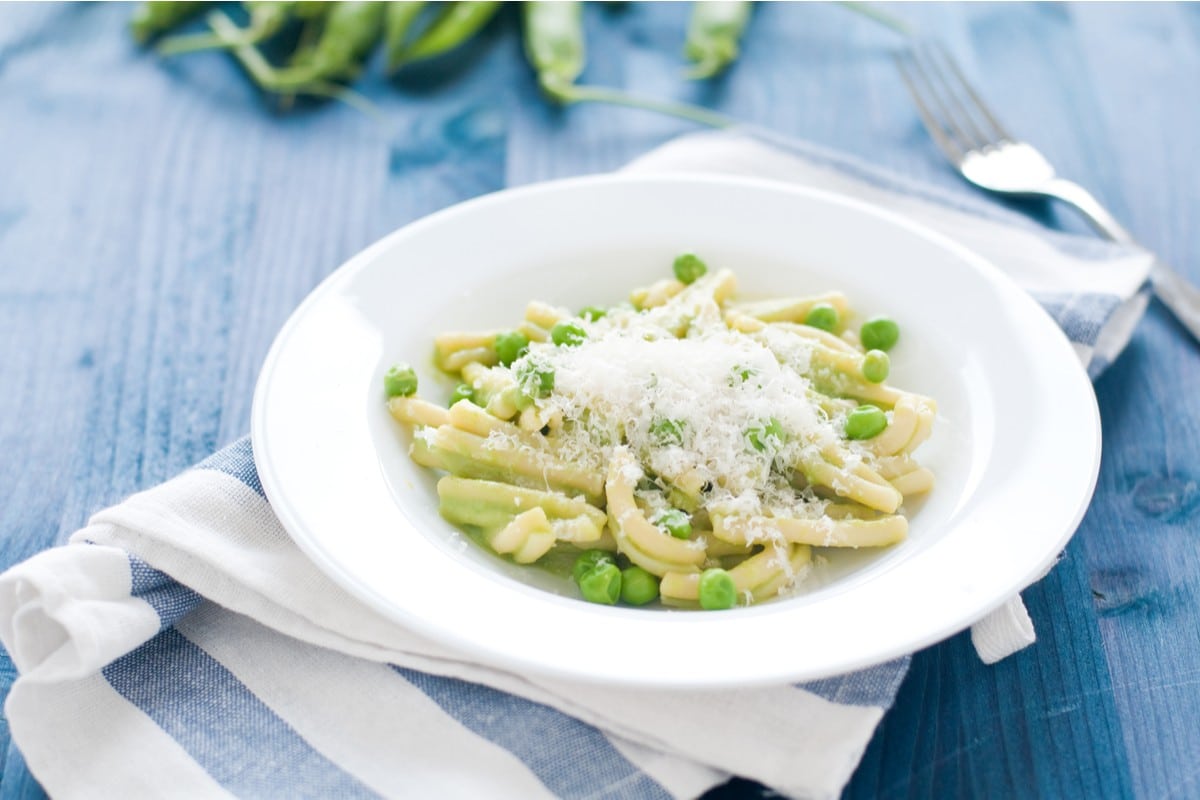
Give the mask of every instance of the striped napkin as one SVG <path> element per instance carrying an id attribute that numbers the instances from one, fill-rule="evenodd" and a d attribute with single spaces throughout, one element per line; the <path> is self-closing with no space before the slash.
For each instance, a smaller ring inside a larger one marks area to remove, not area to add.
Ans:
<path id="1" fill-rule="evenodd" d="M 789 797 L 834 798 L 841 792 L 905 674 L 907 657 L 842 677 L 772 688 L 677 693 L 621 690 L 507 672 L 474 662 L 395 625 L 359 603 L 308 562 L 283 530 L 262 493 L 249 440 L 243 438 L 177 478 L 98 513 L 66 546 L 44 552 L 0 575 L 0 637 L 21 673 L 5 704 L 11 730 L 33 773 L 54 797 L 122 798 L 131 796 L 609 798 L 695 797 L 734 774 L 753 778 Z M 1094 374 L 1115 358 L 1144 307 L 1150 255 L 1046 231 L 967 195 L 947 196 L 849 160 L 788 141 L 786 151 L 757 133 L 686 136 L 631 164 L 636 171 L 703 171 L 748 174 L 818 186 L 863 198 L 921 220 L 990 258 L 1034 292 L 1060 324 Z M 1032 641 L 1032 627 L 1018 597 L 974 627 L 976 645 L 985 660 L 995 660 Z"/>

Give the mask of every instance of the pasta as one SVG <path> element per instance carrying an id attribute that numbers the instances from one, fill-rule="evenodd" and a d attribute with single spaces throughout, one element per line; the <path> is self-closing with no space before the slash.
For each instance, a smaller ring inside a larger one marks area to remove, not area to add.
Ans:
<path id="1" fill-rule="evenodd" d="M 628 303 L 611 309 L 589 308 L 578 314 L 532 301 L 515 327 L 506 331 L 444 333 L 434 341 L 435 364 L 462 381 L 449 408 L 418 398 L 414 371 L 396 366 L 385 379 L 391 416 L 414 431 L 410 454 L 417 464 L 446 473 L 437 486 L 441 514 L 496 552 L 521 564 L 574 562 L 574 579 L 586 600 L 641 605 L 659 598 L 663 604 L 717 609 L 764 601 L 789 591 L 811 567 L 815 548 L 886 547 L 907 537 L 904 499 L 933 489 L 934 474 L 912 457 L 931 432 L 937 408 L 934 400 L 887 384 L 888 350 L 896 343 L 900 329 L 886 317 L 869 320 L 856 332 L 845 324 L 854 312 L 842 293 L 744 302 L 736 298 L 736 278 L 728 269 L 709 273 L 701 259 L 689 254 L 676 261 L 675 276 L 634 290 Z"/>

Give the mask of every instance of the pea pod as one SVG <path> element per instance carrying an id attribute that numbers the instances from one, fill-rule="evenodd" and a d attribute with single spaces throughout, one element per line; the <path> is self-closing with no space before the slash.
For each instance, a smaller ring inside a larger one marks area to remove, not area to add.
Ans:
<path id="1" fill-rule="evenodd" d="M 256 80 L 266 89 L 273 91 L 304 91 L 312 84 L 323 81 L 342 80 L 355 77 L 382 34 L 382 26 L 385 2 L 343 2 L 331 5 L 322 31 L 305 63 L 279 70 L 272 69 L 261 75 L 255 75 Z"/>
<path id="2" fill-rule="evenodd" d="M 712 77 L 723 71 L 736 60 L 739 54 L 739 43 L 749 19 L 752 6 L 751 2 L 712 0 L 705 2 L 694 2 L 685 45 L 685 56 L 696 65 L 688 74 L 690 78 L 703 79 Z"/>
<path id="3" fill-rule="evenodd" d="M 244 6 L 250 14 L 249 26 L 239 29 L 237 37 L 225 37 L 212 33 L 171 37 L 163 41 L 157 49 L 161 56 L 170 56 L 211 49 L 225 49 L 243 45 L 257 44 L 270 38 L 282 28 L 295 14 L 297 2 L 245 2 Z"/>
<path id="4" fill-rule="evenodd" d="M 694 105 L 660 101 L 605 87 L 576 85 L 575 81 L 583 71 L 586 61 L 586 49 L 582 19 L 582 2 L 529 2 L 521 4 L 524 14 L 523 34 L 526 58 L 535 71 L 540 86 L 547 97 L 559 103 L 600 102 L 647 110 L 669 115 L 718 128 L 730 127 L 735 122 L 729 118 Z"/>
<path id="5" fill-rule="evenodd" d="M 427 4 L 414 0 L 407 2 L 392 2 L 387 5 L 385 16 L 385 47 L 387 55 L 387 69 L 392 72 L 402 63 L 408 35 L 413 25 Z"/>
<path id="6" fill-rule="evenodd" d="M 480 31 L 496 14 L 502 6 L 502 2 L 453 2 L 446 11 L 409 47 L 402 49 L 395 66 L 428 59 L 448 52 L 463 44 Z"/>
<path id="7" fill-rule="evenodd" d="M 323 18 L 329 11 L 330 3 L 323 0 L 300 0 L 294 3 L 295 7 L 295 14 L 299 20 L 314 20 Z"/>
<path id="8" fill-rule="evenodd" d="M 359 42 L 357 48 L 337 50 L 327 43 L 330 26 L 326 26 L 311 52 L 311 62 L 280 70 L 273 67 L 255 46 L 239 44 L 233 47 L 232 52 L 257 85 L 264 90 L 283 94 L 286 102 L 293 93 L 327 97 L 339 100 L 368 114 L 378 115 L 378 109 L 368 100 L 347 87 L 334 83 L 337 78 L 354 77 L 377 37 L 377 29 L 366 46 Z M 236 38 L 239 28 L 222 12 L 218 10 L 208 15 L 209 25 L 217 35 L 229 38 Z M 340 3 L 331 5 L 331 21 L 346 7 L 380 5 L 373 3 Z M 345 48 L 348 42 L 340 42 L 338 48 Z"/>
<path id="9" fill-rule="evenodd" d="M 247 30 L 248 38 L 252 38 L 255 42 L 264 40 L 280 30 L 287 21 L 297 16 L 297 7 L 302 4 L 295 2 L 285 2 L 276 0 L 266 1 L 260 0 L 256 2 L 244 2 L 243 5 L 251 17 Z"/>
<path id="10" fill-rule="evenodd" d="M 164 0 L 145 2 L 139 6 L 130 23 L 132 35 L 137 42 L 145 43 L 185 21 L 200 11 L 208 3 L 202 2 L 172 2 Z"/>
<path id="11" fill-rule="evenodd" d="M 582 22 L 582 2 L 530 2 L 523 4 L 525 50 L 528 61 L 535 70 L 540 85 L 547 95 L 561 102 L 569 102 L 568 91 L 582 72 L 586 61 L 586 47 Z"/>
<path id="12" fill-rule="evenodd" d="M 304 11 L 310 5 L 322 5 L 327 13 L 330 3 L 316 3 L 298 2 L 296 6 L 296 17 L 303 23 L 294 48 L 286 63 L 290 67 L 311 64 L 314 51 L 324 26 L 324 13 L 317 15 L 311 10 Z"/>

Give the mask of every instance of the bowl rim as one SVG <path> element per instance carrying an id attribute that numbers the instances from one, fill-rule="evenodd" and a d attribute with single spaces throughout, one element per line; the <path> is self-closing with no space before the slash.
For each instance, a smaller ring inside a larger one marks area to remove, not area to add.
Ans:
<path id="1" fill-rule="evenodd" d="M 1086 424 L 1093 429 L 1086 492 L 1082 491 L 1043 554 L 1014 582 L 1013 595 L 1045 574 L 1082 520 L 1096 485 L 1100 464 L 1101 436 L 1099 412 L 1091 385 L 1068 341 L 1044 310 L 995 265 L 954 240 L 906 216 L 859 199 L 821 189 L 767 179 L 714 174 L 673 172 L 649 174 L 610 174 L 575 177 L 503 189 L 443 208 L 396 229 L 352 256 L 319 283 L 294 310 L 275 337 L 262 366 L 253 396 L 251 432 L 255 462 L 264 493 L 280 522 L 303 553 L 340 586 L 389 619 L 487 663 L 520 672 L 529 672 L 586 683 L 662 688 L 693 689 L 775 684 L 848 672 L 894 659 L 953 635 L 1008 602 L 1010 594 L 947 617 L 941 623 L 903 644 L 842 661 L 835 669 L 811 674 L 784 666 L 729 680 L 672 676 L 593 674 L 524 658 L 512 652 L 480 651 L 478 643 L 397 608 L 361 584 L 312 539 L 306 523 L 287 500 L 288 487 L 281 485 L 270 458 L 271 445 L 265 417 L 271 389 L 270 377 L 286 350 L 287 343 L 310 309 L 371 265 L 381 253 L 406 238 L 461 215 L 537 195 L 567 191 L 586 191 L 591 187 L 622 185 L 636 191 L 637 186 L 671 184 L 684 186 L 731 187 L 801 196 L 870 216 L 949 252 L 995 286 L 1004 287 L 1011 296 L 1024 298 L 1026 312 L 1039 316 L 1059 334 L 1050 345 L 1065 365 L 1069 363 L 1088 386 Z"/>

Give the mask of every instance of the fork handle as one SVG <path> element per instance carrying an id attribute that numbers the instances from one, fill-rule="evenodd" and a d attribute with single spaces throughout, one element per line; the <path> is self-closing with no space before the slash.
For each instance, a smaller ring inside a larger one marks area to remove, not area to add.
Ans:
<path id="1" fill-rule="evenodd" d="M 1046 188 L 1047 193 L 1075 207 L 1094 228 L 1107 239 L 1123 244 L 1137 244 L 1133 237 L 1100 203 L 1093 195 L 1081 186 L 1069 180 L 1057 178 L 1050 181 Z"/>
<path id="2" fill-rule="evenodd" d="M 1157 297 L 1196 340 L 1200 343 L 1200 291 L 1156 258 L 1149 274 L 1149 279 Z M 1124 244 L 1137 244 L 1132 235 L 1083 187 L 1064 179 L 1054 179 L 1046 187 L 1046 193 L 1074 206 L 1096 230 L 1110 240 Z"/>

